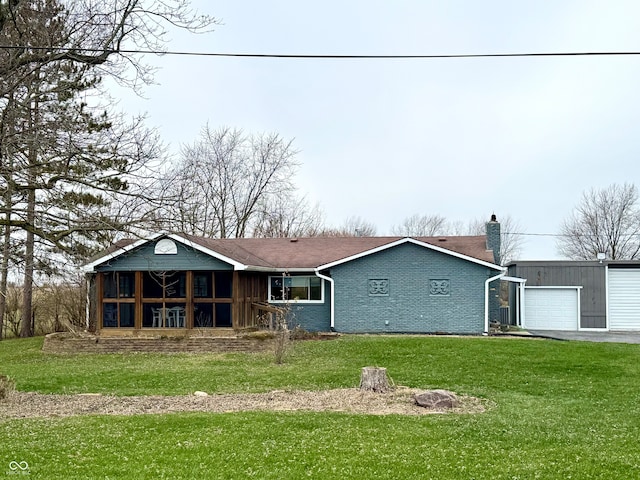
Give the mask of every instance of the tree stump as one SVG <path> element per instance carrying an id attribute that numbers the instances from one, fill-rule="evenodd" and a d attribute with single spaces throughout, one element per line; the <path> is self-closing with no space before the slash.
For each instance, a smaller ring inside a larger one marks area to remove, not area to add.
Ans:
<path id="1" fill-rule="evenodd" d="M 383 393 L 389 391 L 389 384 L 386 372 L 386 368 L 380 367 L 363 367 L 361 373 L 360 390 L 372 391 L 378 393 Z"/>

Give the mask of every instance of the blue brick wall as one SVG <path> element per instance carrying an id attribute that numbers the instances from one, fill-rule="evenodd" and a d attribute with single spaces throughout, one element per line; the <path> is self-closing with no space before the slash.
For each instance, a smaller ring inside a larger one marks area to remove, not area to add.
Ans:
<path id="1" fill-rule="evenodd" d="M 480 265 L 409 243 L 400 245 L 332 268 L 331 275 L 335 282 L 335 327 L 338 332 L 359 333 L 404 332 L 481 334 L 484 330 L 484 281 L 497 272 Z M 388 295 L 370 296 L 369 279 L 388 279 Z M 430 295 L 430 283 L 432 279 L 449 281 L 448 295 Z"/>
<path id="2" fill-rule="evenodd" d="M 324 284 L 324 303 L 320 304 L 309 304 L 292 302 L 290 305 L 293 316 L 292 323 L 299 326 L 303 329 L 310 332 L 328 332 L 330 329 L 330 295 L 331 287 L 329 282 L 323 280 Z"/>

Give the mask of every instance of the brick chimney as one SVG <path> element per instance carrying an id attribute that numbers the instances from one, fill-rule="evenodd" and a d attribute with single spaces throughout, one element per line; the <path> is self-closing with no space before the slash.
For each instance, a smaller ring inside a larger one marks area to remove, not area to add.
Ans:
<path id="1" fill-rule="evenodd" d="M 487 249 L 493 251 L 494 263 L 500 266 L 501 260 L 501 229 L 500 224 L 497 220 L 496 215 L 492 214 L 489 222 L 486 223 L 486 237 Z M 500 309 L 500 281 L 495 281 L 490 283 L 489 302 L 489 318 L 491 322 L 499 321 Z"/>
<path id="2" fill-rule="evenodd" d="M 493 251 L 494 259 L 494 264 L 500 265 L 501 261 L 501 230 L 500 223 L 498 222 L 495 214 L 492 213 L 490 221 L 486 223 L 486 233 L 487 249 Z"/>

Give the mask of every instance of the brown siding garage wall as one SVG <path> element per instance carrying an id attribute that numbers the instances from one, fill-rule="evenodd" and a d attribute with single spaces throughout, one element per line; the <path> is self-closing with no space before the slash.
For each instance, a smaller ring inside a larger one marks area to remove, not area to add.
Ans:
<path id="1" fill-rule="evenodd" d="M 580 298 L 580 307 L 581 313 L 580 328 L 606 328 L 606 295 L 605 264 L 596 261 L 588 262 L 563 261 L 545 262 L 529 261 L 531 262 L 516 262 L 509 265 L 509 275 L 526 279 L 526 286 L 582 286 Z M 510 300 L 511 312 L 515 312 L 515 294 L 510 294 Z"/>

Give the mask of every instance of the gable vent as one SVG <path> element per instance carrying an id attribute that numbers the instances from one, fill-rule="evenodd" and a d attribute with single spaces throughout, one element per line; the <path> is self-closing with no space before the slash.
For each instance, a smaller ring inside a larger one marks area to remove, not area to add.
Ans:
<path id="1" fill-rule="evenodd" d="M 157 242 L 154 249 L 154 254 L 159 255 L 173 255 L 177 254 L 177 246 L 175 242 L 171 239 L 165 238 Z"/>

